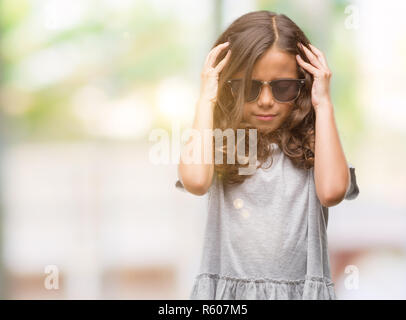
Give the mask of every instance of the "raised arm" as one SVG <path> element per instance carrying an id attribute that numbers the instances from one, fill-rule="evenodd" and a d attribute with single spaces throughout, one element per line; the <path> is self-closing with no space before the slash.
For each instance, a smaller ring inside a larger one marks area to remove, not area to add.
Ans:
<path id="1" fill-rule="evenodd" d="M 305 62 L 300 55 L 296 56 L 299 64 L 306 70 L 312 74 L 314 78 L 312 89 L 312 104 L 316 112 L 315 137 L 315 153 L 314 174 L 316 190 L 319 199 L 323 206 L 328 207 L 336 205 L 344 199 L 347 190 L 349 190 L 351 180 L 350 170 L 343 151 L 335 121 L 333 104 L 332 104 L 330 92 L 330 79 L 332 75 L 323 52 L 309 43 L 308 47 L 298 42 L 298 47 L 301 48 L 308 58 L 310 63 Z"/>
<path id="2" fill-rule="evenodd" d="M 181 180 L 186 190 L 196 195 L 204 195 L 208 190 L 212 182 L 214 170 L 213 151 L 213 147 L 212 138 L 208 139 L 206 144 L 205 133 L 205 129 L 213 130 L 213 112 L 217 97 L 218 83 L 219 74 L 230 57 L 231 53 L 230 49 L 223 59 L 218 63 L 216 67 L 213 67 L 219 54 L 228 46 L 228 42 L 217 45 L 211 50 L 207 56 L 201 76 L 201 85 L 200 96 L 196 105 L 195 114 L 193 125 L 193 129 L 197 130 L 200 134 L 200 138 L 201 143 L 194 143 L 193 135 L 185 145 L 186 150 L 193 150 L 200 147 L 200 156 L 197 163 L 184 163 L 181 156 L 178 170 Z M 205 162 L 205 153 L 209 161 Z"/>

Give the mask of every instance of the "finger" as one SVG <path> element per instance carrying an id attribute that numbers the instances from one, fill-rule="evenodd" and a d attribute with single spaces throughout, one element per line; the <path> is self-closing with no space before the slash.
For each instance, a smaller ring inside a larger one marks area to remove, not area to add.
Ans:
<path id="1" fill-rule="evenodd" d="M 325 56 L 322 51 L 317 48 L 311 44 L 308 44 L 311 46 L 312 50 L 317 56 L 319 59 L 328 70 L 328 68 L 327 62 Z"/>
<path id="2" fill-rule="evenodd" d="M 210 49 L 210 50 L 206 57 L 206 61 L 207 61 L 209 57 L 213 54 L 213 52 L 221 46 L 225 44 L 226 43 L 221 43 L 216 46 Z"/>
<path id="3" fill-rule="evenodd" d="M 208 63 L 207 66 L 213 68 L 214 68 L 213 64 L 214 64 L 219 53 L 230 44 L 226 42 L 219 45 L 212 50 L 209 55 L 207 63 Z"/>
<path id="4" fill-rule="evenodd" d="M 220 44 L 216 46 L 210 50 L 206 57 L 205 61 L 205 65 L 207 65 L 208 61 L 209 61 L 210 57 L 216 48 L 222 44 Z"/>
<path id="5" fill-rule="evenodd" d="M 217 72 L 221 72 L 221 71 L 226 63 L 227 63 L 230 58 L 231 54 L 231 50 L 228 50 L 227 54 L 225 56 L 219 63 L 216 67 L 217 68 L 215 68 Z"/>
<path id="6" fill-rule="evenodd" d="M 312 64 L 318 68 L 323 69 L 324 69 L 324 67 L 318 59 L 316 55 L 313 53 L 305 46 L 300 43 L 298 44 L 300 46 Z"/>
<path id="7" fill-rule="evenodd" d="M 314 75 L 317 75 L 319 71 L 320 70 L 316 68 L 310 64 L 306 62 L 302 59 L 300 55 L 296 55 L 296 57 L 300 65 L 306 70 Z"/>
<path id="8" fill-rule="evenodd" d="M 228 42 L 223 42 L 225 43 L 221 43 L 217 46 L 212 49 L 209 55 L 209 60 L 208 58 L 209 66 L 213 68 L 215 67 L 213 65 L 221 51 L 228 47 L 230 43 Z"/>
<path id="9" fill-rule="evenodd" d="M 304 45 L 302 44 L 300 44 L 300 46 L 311 63 L 312 64 L 316 67 L 320 69 L 324 69 L 324 66 L 315 54 Z"/>

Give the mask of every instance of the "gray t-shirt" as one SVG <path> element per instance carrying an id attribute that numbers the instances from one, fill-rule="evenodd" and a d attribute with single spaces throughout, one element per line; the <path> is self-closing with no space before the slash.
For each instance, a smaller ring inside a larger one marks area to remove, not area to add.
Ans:
<path id="1" fill-rule="evenodd" d="M 271 143 L 273 162 L 270 168 L 268 162 L 240 185 L 225 185 L 214 175 L 213 181 L 208 191 L 208 211 L 203 250 L 199 271 L 190 294 L 190 299 L 230 300 L 243 299 L 268 300 L 281 299 L 337 299 L 331 278 L 327 240 L 328 208 L 321 205 L 316 193 L 314 179 L 314 167 L 308 170 L 296 168 L 275 143 Z M 350 163 L 351 182 L 345 194 L 345 200 L 355 199 L 359 193 L 354 167 Z M 177 187 L 184 190 L 182 182 L 178 175 Z"/>

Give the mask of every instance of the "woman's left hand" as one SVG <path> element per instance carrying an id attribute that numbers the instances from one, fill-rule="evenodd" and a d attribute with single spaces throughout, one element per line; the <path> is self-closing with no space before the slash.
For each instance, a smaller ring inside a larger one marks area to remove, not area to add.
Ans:
<path id="1" fill-rule="evenodd" d="M 310 44 L 309 45 L 312 50 L 310 50 L 306 47 L 300 43 L 297 44 L 304 52 L 311 63 L 311 64 L 304 61 L 300 56 L 301 55 L 296 55 L 296 58 L 300 66 L 313 75 L 314 80 L 313 83 L 311 94 L 312 103 L 315 109 L 322 105 L 331 104 L 330 89 L 330 79 L 332 75 L 331 71 L 328 67 L 324 54 L 317 48 Z"/>

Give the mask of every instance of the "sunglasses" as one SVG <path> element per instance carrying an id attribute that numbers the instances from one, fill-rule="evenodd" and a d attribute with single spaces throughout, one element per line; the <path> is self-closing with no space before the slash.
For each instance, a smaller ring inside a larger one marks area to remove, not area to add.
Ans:
<path id="1" fill-rule="evenodd" d="M 289 102 L 295 100 L 299 96 L 301 89 L 305 82 L 305 79 L 298 79 L 282 78 L 269 81 L 251 80 L 251 88 L 249 93 L 246 97 L 246 102 L 250 102 L 255 101 L 258 97 L 264 84 L 268 84 L 271 86 L 272 92 L 274 99 L 280 102 L 284 103 Z M 232 79 L 226 81 L 230 85 L 233 96 L 236 97 L 238 93 L 242 86 L 242 79 Z"/>

